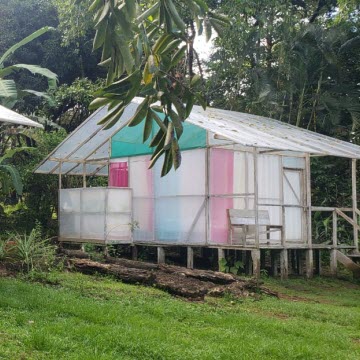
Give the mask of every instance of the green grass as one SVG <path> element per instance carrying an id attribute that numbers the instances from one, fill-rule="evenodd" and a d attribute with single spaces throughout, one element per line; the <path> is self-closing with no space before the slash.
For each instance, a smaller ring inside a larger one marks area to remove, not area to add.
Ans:
<path id="1" fill-rule="evenodd" d="M 267 285 L 281 292 L 286 298 L 279 299 L 267 297 L 257 300 L 209 299 L 204 303 L 193 303 L 173 297 L 156 289 L 122 284 L 111 279 L 64 273 L 51 275 L 54 285 L 24 282 L 18 279 L 0 278 L 0 359 L 198 359 L 360 359 L 360 286 L 349 282 L 321 279 L 315 279 L 311 281 L 293 280 L 283 283 L 268 279 Z"/>

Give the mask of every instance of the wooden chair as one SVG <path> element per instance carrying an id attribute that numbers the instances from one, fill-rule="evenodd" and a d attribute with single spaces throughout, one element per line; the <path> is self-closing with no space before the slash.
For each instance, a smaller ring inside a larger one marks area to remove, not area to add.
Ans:
<path id="1" fill-rule="evenodd" d="M 248 226 L 255 226 L 256 220 L 255 221 L 256 214 L 255 210 L 251 210 L 245 209 L 244 210 L 238 209 L 227 209 L 229 229 L 229 241 L 232 246 L 233 240 L 234 229 L 238 228 L 242 229 L 242 238 L 243 246 L 246 246 L 246 235 L 248 231 Z M 268 242 L 269 244 L 270 236 L 271 232 L 282 232 L 282 225 L 271 225 L 270 220 L 269 214 L 267 210 L 258 210 L 258 226 L 265 227 L 266 231 L 259 232 L 259 234 L 266 234 Z"/>

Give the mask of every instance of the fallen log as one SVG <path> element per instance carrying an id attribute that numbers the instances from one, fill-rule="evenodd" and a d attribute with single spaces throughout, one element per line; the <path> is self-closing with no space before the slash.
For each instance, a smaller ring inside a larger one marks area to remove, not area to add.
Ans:
<path id="1" fill-rule="evenodd" d="M 215 286 L 215 285 L 208 282 L 202 283 L 201 281 L 194 279 L 190 279 L 180 275 L 170 274 L 159 272 L 156 275 L 156 280 L 154 286 L 158 288 L 168 292 L 171 294 L 183 297 L 190 298 L 193 300 L 204 300 L 205 295 L 208 293 L 211 288 Z"/>
<path id="2" fill-rule="evenodd" d="M 119 265 L 103 264 L 98 262 L 82 259 L 70 259 L 69 261 L 72 266 L 78 271 L 87 274 L 93 274 L 98 273 L 102 274 L 111 275 L 127 283 L 153 284 L 155 280 L 155 274 L 146 270 L 127 268 Z"/>
<path id="3" fill-rule="evenodd" d="M 207 282 L 211 282 L 217 284 L 229 284 L 237 281 L 237 277 L 231 274 L 224 273 L 207 270 L 201 270 L 189 269 L 181 267 L 161 264 L 158 268 L 167 273 L 182 274 L 187 277 L 196 279 Z"/>
<path id="4" fill-rule="evenodd" d="M 115 264 L 130 268 L 133 268 L 147 270 L 154 270 L 159 268 L 160 267 L 156 264 L 145 262 L 138 261 L 126 259 L 110 257 L 109 256 L 106 258 L 106 262 L 111 264 Z"/>
<path id="5" fill-rule="evenodd" d="M 102 263 L 85 259 L 69 259 L 68 261 L 74 270 L 87 274 L 93 274 L 98 273 L 107 275 L 111 275 L 120 280 L 127 283 L 138 283 L 146 285 L 150 285 L 168 292 L 168 293 L 194 300 L 203 300 L 206 295 L 213 296 L 223 296 L 226 294 L 230 294 L 235 297 L 257 296 L 262 293 L 274 296 L 279 296 L 275 292 L 260 286 L 259 282 L 253 279 L 245 280 L 233 275 L 210 271 L 198 270 L 192 270 L 175 266 L 150 264 L 131 260 L 110 258 L 111 263 Z"/>

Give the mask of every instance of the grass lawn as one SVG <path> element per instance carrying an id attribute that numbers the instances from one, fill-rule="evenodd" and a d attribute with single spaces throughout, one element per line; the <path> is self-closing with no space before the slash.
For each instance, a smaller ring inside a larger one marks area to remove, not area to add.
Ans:
<path id="1" fill-rule="evenodd" d="M 297 279 L 282 283 L 275 280 L 268 280 L 266 285 L 284 294 L 283 298 L 264 297 L 260 300 L 248 299 L 241 301 L 208 298 L 205 303 L 193 303 L 173 297 L 156 289 L 122 284 L 111 279 L 66 273 L 50 275 L 55 284 L 47 285 L 0 277 L 0 359 L 198 359 L 360 359 L 360 286 L 348 282 L 318 278 L 311 281 Z"/>

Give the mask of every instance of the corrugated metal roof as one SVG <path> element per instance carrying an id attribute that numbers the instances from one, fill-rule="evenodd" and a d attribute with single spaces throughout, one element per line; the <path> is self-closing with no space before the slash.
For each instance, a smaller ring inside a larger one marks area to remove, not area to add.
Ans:
<path id="1" fill-rule="evenodd" d="M 28 119 L 28 118 L 9 109 L 0 105 L 0 122 L 12 123 L 12 124 L 29 126 L 42 128 L 44 127 L 40 124 L 32 120 Z"/>
<path id="2" fill-rule="evenodd" d="M 245 146 L 273 150 L 288 151 L 351 158 L 360 158 L 360 146 L 339 140 L 303 129 L 269 118 L 249 114 L 211 108 L 204 111 L 200 106 L 194 106 L 193 111 L 186 121 L 230 140 L 235 143 Z M 135 98 L 133 102 L 127 107 L 120 120 L 111 128 L 107 130 L 102 130 L 103 126 L 97 124 L 106 114 L 108 109 L 102 108 L 93 114 L 61 143 L 37 168 L 34 172 L 41 173 L 49 173 L 58 174 L 61 166 L 61 173 L 79 175 L 84 171 L 84 163 L 86 163 L 86 174 L 107 175 L 106 161 L 110 158 L 110 138 L 126 125 L 134 113 L 142 98 Z"/>

